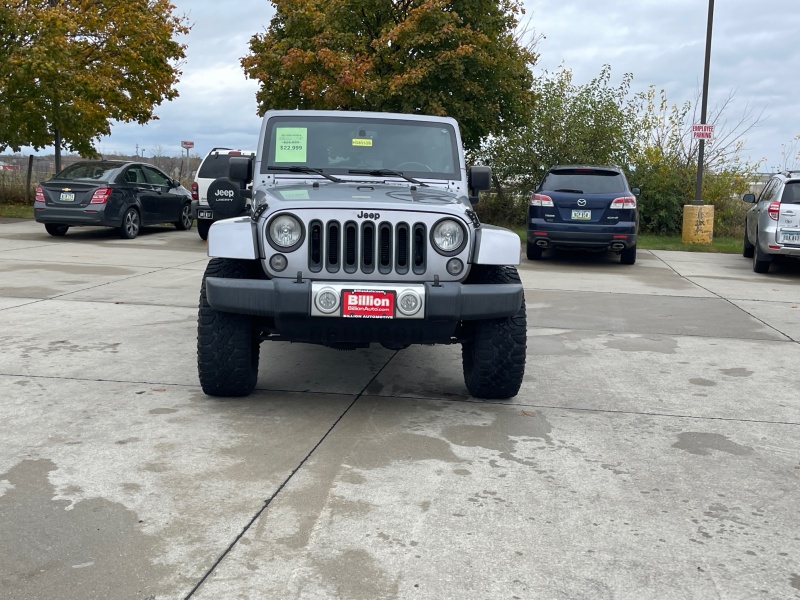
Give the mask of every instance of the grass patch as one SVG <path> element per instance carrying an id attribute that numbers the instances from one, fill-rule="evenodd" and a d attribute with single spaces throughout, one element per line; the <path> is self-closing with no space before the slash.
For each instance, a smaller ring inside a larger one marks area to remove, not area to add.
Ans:
<path id="1" fill-rule="evenodd" d="M 727 253 L 738 254 L 742 252 L 742 242 L 741 238 L 725 237 L 715 237 L 710 244 L 686 244 L 682 242 L 681 236 L 668 236 L 649 234 L 639 234 L 637 245 L 640 249 L 659 250 L 671 250 L 693 252 Z"/>
<path id="2" fill-rule="evenodd" d="M 34 216 L 34 209 L 32 204 L 18 203 L 0 203 L 0 217 L 11 218 L 28 218 L 32 219 Z"/>
<path id="3" fill-rule="evenodd" d="M 742 252 L 742 239 L 738 237 L 715 237 L 711 244 L 684 244 L 680 235 L 672 236 L 639 233 L 637 243 L 638 249 L 657 250 L 669 250 L 695 252 L 727 253 L 738 254 Z M 508 228 L 518 234 L 523 244 L 527 238 L 527 229 L 523 226 L 512 226 Z"/>

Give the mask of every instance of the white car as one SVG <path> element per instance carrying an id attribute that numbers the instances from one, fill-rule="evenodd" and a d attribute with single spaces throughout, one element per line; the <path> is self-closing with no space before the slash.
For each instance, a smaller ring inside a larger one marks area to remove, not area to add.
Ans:
<path id="1" fill-rule="evenodd" d="M 775 256 L 785 256 L 800 258 L 800 172 L 785 172 L 774 174 L 757 199 L 753 193 L 744 194 L 743 201 L 752 204 L 746 216 L 743 246 L 743 256 L 753 259 L 753 271 L 760 273 L 767 273 Z"/>
<path id="2" fill-rule="evenodd" d="M 232 156 L 243 157 L 255 157 L 256 151 L 249 151 L 218 147 L 211 150 L 202 161 L 199 167 L 194 181 L 191 186 L 192 202 L 192 216 L 197 219 L 198 233 L 203 240 L 207 239 L 209 229 L 212 223 L 217 219 L 208 204 L 207 197 L 207 191 L 210 184 L 219 177 L 227 177 L 229 161 Z"/>

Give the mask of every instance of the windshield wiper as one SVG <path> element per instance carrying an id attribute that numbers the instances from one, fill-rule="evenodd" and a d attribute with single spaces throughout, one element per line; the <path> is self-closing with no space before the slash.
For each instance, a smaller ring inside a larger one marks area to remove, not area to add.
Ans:
<path id="1" fill-rule="evenodd" d="M 312 173 L 320 175 L 336 183 L 341 183 L 343 180 L 334 176 L 325 173 L 320 169 L 310 167 L 298 166 L 268 166 L 268 170 L 279 170 L 300 173 Z"/>
<path id="2" fill-rule="evenodd" d="M 349 170 L 348 173 L 353 174 L 362 174 L 374 176 L 398 176 L 412 183 L 422 186 L 428 187 L 428 184 L 419 181 L 401 172 L 388 169 L 384 169 L 364 170 L 357 169 L 353 170 Z"/>

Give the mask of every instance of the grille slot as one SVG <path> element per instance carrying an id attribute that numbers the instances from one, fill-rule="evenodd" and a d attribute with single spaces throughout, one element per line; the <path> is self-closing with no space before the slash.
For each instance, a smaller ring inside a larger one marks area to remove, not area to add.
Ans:
<path id="1" fill-rule="evenodd" d="M 326 267 L 328 271 L 334 273 L 339 271 L 340 267 L 340 224 L 334 220 L 327 223 L 327 239 L 326 248 L 327 252 L 326 261 Z"/>
<path id="2" fill-rule="evenodd" d="M 409 242 L 409 226 L 405 223 L 401 223 L 397 225 L 396 234 L 396 263 L 395 267 L 398 274 L 406 274 L 409 270 L 409 255 L 410 251 Z"/>
<path id="3" fill-rule="evenodd" d="M 426 253 L 427 249 L 426 230 L 425 224 L 418 223 L 413 226 L 412 265 L 412 269 L 415 274 L 424 274 L 426 267 Z"/>
<path id="4" fill-rule="evenodd" d="M 313 272 L 320 272 L 322 269 L 322 223 L 319 221 L 312 221 L 309 225 L 309 269 Z"/>
<path id="5" fill-rule="evenodd" d="M 355 273 L 358 266 L 358 256 L 357 237 L 358 227 L 356 223 L 352 222 L 347 222 L 345 226 L 345 234 L 344 238 L 345 246 L 344 271 L 348 273 Z"/>
<path id="6" fill-rule="evenodd" d="M 382 222 L 379 227 L 380 256 L 379 261 L 379 272 L 386 274 L 392 272 L 392 227 L 390 223 Z"/>

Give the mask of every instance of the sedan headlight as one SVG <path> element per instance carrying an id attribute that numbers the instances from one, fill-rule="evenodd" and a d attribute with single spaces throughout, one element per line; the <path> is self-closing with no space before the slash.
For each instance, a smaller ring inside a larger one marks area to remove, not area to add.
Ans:
<path id="1" fill-rule="evenodd" d="M 466 235 L 463 226 L 456 221 L 451 219 L 445 219 L 438 222 L 434 227 L 431 233 L 431 239 L 437 250 L 444 254 L 448 254 L 458 252 L 462 247 L 465 241 Z"/>
<path id="2" fill-rule="evenodd" d="M 268 228 L 269 232 L 269 237 L 272 243 L 284 249 L 288 249 L 294 247 L 302 240 L 303 230 L 301 223 L 294 217 L 290 215 L 280 215 L 271 221 Z"/>

